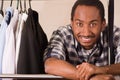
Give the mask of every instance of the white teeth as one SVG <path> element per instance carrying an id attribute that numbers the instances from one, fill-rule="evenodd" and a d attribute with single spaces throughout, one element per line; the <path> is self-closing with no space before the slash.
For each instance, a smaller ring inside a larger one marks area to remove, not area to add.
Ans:
<path id="1" fill-rule="evenodd" d="M 90 41 L 91 39 L 92 38 L 88 38 L 82 37 L 82 40 L 86 41 Z"/>

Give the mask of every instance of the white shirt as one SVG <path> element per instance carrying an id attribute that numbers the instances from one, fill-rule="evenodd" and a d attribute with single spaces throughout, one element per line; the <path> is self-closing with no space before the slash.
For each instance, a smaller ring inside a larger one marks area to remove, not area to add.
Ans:
<path id="1" fill-rule="evenodd" d="M 11 18 L 13 14 L 13 8 L 9 7 L 7 8 L 5 13 L 6 13 L 1 23 L 0 32 L 0 73 L 2 73 L 2 64 L 3 54 L 5 43 L 5 38 L 6 30 L 8 26 L 8 22 L 9 23 Z"/>
<path id="2" fill-rule="evenodd" d="M 26 13 L 22 13 L 22 18 L 20 22 L 20 24 L 17 28 L 16 35 L 16 68 L 17 70 L 17 65 L 19 53 L 20 46 L 21 40 L 21 36 L 24 25 L 24 23 L 27 19 L 28 15 Z"/>
<path id="3" fill-rule="evenodd" d="M 15 9 L 14 14 L 9 25 L 8 26 L 7 30 L 6 31 L 6 42 L 3 55 L 2 69 L 2 73 L 5 74 L 14 74 L 15 72 L 15 34 L 14 34 L 16 29 L 19 17 L 19 13 L 17 9 L 16 11 Z"/>

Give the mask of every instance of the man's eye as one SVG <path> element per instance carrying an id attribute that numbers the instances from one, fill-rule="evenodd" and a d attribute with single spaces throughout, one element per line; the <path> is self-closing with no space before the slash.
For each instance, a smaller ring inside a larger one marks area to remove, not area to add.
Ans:
<path id="1" fill-rule="evenodd" d="M 91 22 L 90 27 L 94 27 L 98 24 L 95 23 L 92 23 Z"/>
<path id="2" fill-rule="evenodd" d="M 82 23 L 78 23 L 76 24 L 78 27 L 82 27 L 84 25 Z"/>

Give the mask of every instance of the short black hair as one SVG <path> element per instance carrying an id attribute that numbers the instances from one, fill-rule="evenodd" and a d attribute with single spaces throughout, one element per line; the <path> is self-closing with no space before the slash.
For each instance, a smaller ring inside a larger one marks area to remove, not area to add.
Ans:
<path id="1" fill-rule="evenodd" d="M 77 7 L 77 6 L 82 5 L 90 6 L 94 6 L 99 10 L 101 18 L 102 20 L 106 19 L 104 18 L 105 16 L 105 12 L 104 7 L 101 1 L 99 0 L 77 0 L 74 4 L 72 8 L 71 15 L 71 20 L 73 20 L 74 14 Z"/>

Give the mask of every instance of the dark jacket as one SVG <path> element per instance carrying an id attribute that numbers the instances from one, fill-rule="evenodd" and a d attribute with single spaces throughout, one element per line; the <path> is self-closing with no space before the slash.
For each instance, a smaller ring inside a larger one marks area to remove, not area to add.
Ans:
<path id="1" fill-rule="evenodd" d="M 35 11 L 29 8 L 28 11 L 28 17 L 23 29 L 21 38 L 21 42 L 19 54 L 17 68 L 17 73 L 20 74 L 41 74 L 45 73 L 44 70 L 43 55 L 45 49 L 48 43 L 47 37 L 39 23 L 38 13 Z"/>

